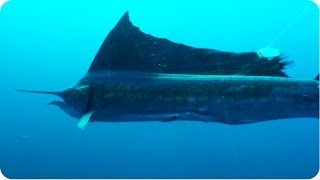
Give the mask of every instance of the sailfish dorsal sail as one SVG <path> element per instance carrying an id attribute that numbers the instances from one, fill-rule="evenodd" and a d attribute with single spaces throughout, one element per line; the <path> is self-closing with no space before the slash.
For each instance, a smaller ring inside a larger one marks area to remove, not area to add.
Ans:
<path id="1" fill-rule="evenodd" d="M 121 18 L 116 25 L 107 36 L 102 44 L 91 65 L 88 72 L 92 72 L 108 70 L 131 71 L 158 73 L 191 74 L 229 75 L 239 75 L 276 76 L 287 76 L 283 71 L 285 67 L 289 62 L 284 60 L 279 56 L 270 59 L 261 57 L 254 52 L 237 53 L 220 51 L 213 49 L 196 48 L 179 43 L 173 42 L 167 39 L 154 37 L 141 31 L 138 27 L 134 26 L 130 20 L 128 10 Z"/>

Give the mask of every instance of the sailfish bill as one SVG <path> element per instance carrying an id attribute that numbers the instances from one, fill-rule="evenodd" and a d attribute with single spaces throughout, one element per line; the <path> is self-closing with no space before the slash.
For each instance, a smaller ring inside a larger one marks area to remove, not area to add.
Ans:
<path id="1" fill-rule="evenodd" d="M 60 96 L 60 92 L 48 91 L 40 91 L 28 90 L 14 89 L 16 91 L 29 93 L 42 94 L 48 94 Z"/>
<path id="2" fill-rule="evenodd" d="M 95 57 L 86 75 L 72 87 L 60 92 L 33 91 L 19 90 L 23 92 L 58 95 L 64 101 L 54 101 L 50 103 L 59 107 L 73 117 L 79 119 L 78 127 L 82 129 L 90 122 L 131 122 L 142 121 L 147 122 L 154 121 L 169 122 L 183 120 L 213 122 L 235 125 L 253 123 L 279 119 L 307 117 L 319 119 L 319 80 L 305 80 L 288 77 L 284 70 L 291 62 L 284 59 L 278 51 L 267 57 L 255 52 L 245 52 L 241 53 L 220 51 L 215 49 L 197 48 L 178 43 L 162 38 L 158 38 L 143 32 L 130 21 L 128 12 L 126 12 L 105 39 Z"/>

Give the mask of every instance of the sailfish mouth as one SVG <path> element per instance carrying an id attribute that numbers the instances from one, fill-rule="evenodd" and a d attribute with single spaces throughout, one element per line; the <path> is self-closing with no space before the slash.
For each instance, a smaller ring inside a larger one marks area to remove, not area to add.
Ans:
<path id="1" fill-rule="evenodd" d="M 47 105 L 52 105 L 65 104 L 65 102 L 63 101 L 52 101 L 44 104 Z"/>

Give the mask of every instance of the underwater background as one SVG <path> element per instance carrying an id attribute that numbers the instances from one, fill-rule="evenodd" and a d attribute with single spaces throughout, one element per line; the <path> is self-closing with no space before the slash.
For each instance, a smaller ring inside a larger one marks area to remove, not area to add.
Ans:
<path id="1" fill-rule="evenodd" d="M 15 92 L 14 88 L 41 90 L 61 90 L 71 86 L 84 76 L 101 44 L 106 36 L 126 10 L 129 10 L 131 21 L 144 32 L 149 34 L 192 46 L 237 52 L 254 51 L 264 47 L 275 39 L 272 47 L 279 49 L 287 59 L 295 62 L 285 70 L 293 78 L 312 79 L 318 74 L 319 60 L 319 11 L 316 5 L 307 0 L 244 0 L 240 1 L 206 0 L 108 0 L 104 1 L 40 0 L 11 0 L 4 5 L 0 12 L 0 112 L 0 169 L 7 178 L 311 178 L 319 172 L 319 120 L 302 118 L 263 122 L 254 124 L 234 126 L 214 123 L 193 122 L 89 123 L 85 130 L 77 129 L 76 120 L 55 107 L 44 104 L 57 99 L 48 95 L 38 95 Z"/>

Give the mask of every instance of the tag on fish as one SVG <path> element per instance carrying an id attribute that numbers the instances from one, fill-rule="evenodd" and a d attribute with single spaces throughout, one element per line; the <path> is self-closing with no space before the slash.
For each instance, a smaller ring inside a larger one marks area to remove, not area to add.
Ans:
<path id="1" fill-rule="evenodd" d="M 259 57 L 264 58 L 271 58 L 275 57 L 280 56 L 280 54 L 279 50 L 274 48 L 266 47 L 267 48 L 263 48 L 259 50 L 258 49 L 257 55 L 258 53 Z"/>

